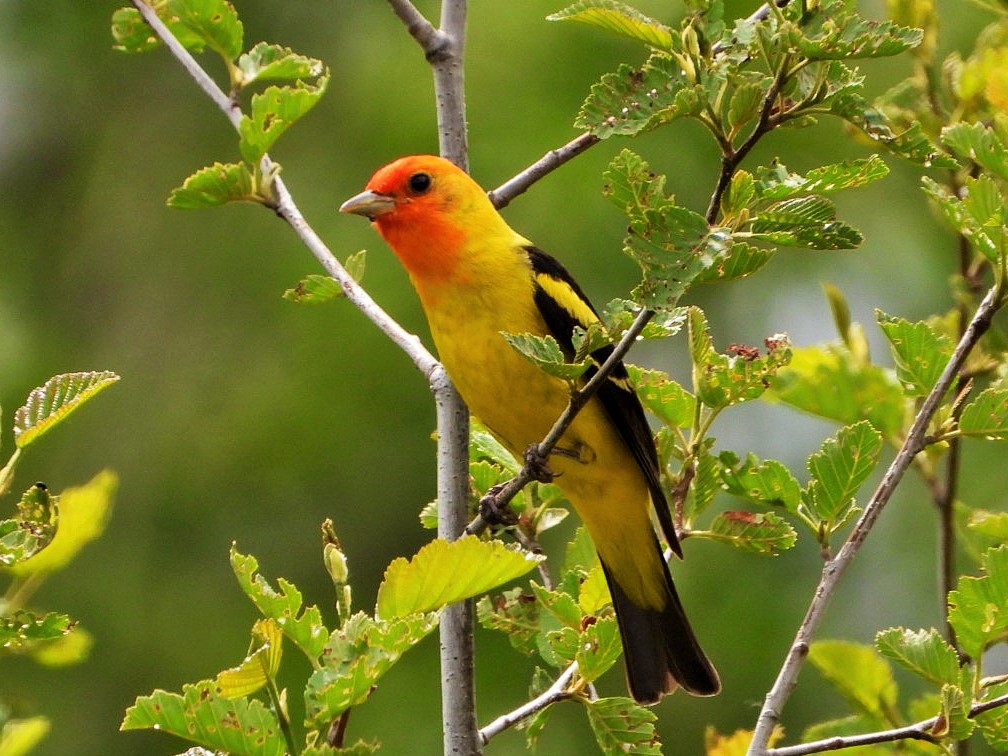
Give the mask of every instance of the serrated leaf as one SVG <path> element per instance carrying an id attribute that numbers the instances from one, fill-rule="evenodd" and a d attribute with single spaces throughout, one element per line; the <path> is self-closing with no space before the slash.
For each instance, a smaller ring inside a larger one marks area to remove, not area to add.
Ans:
<path id="1" fill-rule="evenodd" d="M 695 465 L 695 476 L 688 490 L 686 500 L 683 506 L 684 521 L 688 526 L 711 505 L 716 495 L 723 490 L 718 470 L 721 462 L 709 452 L 714 439 L 708 438 L 706 443 L 699 449 L 694 451 Z"/>
<path id="2" fill-rule="evenodd" d="M 993 440 L 1008 440 L 1008 388 L 992 387 L 985 390 L 964 408 L 959 420 L 959 430 L 961 434 L 979 436 Z"/>
<path id="3" fill-rule="evenodd" d="M 997 750 L 1004 750 L 1004 745 L 1008 740 L 1008 707 L 1000 706 L 977 715 L 975 720 L 986 742 L 993 748 Z M 1008 694 L 1008 683 L 1001 683 L 984 688 L 982 700 L 990 700 Z"/>
<path id="4" fill-rule="evenodd" d="M 644 407 L 669 426 L 686 428 L 691 425 L 695 410 L 695 398 L 678 383 L 670 378 L 667 373 L 659 370 L 646 370 L 627 363 L 626 368 L 636 392 Z"/>
<path id="5" fill-rule="evenodd" d="M 897 702 L 897 687 L 889 664 L 871 647 L 846 641 L 827 640 L 814 642 L 810 646 L 808 659 L 850 704 L 858 711 L 868 715 L 880 722 L 886 722 Z"/>
<path id="6" fill-rule="evenodd" d="M 933 734 L 944 737 L 949 737 L 955 740 L 964 740 L 970 737 L 977 724 L 969 718 L 969 712 L 971 700 L 957 685 L 944 684 L 941 690 L 941 714 L 938 722 L 932 730 Z"/>
<path id="7" fill-rule="evenodd" d="M 817 196 L 808 196 L 779 201 L 760 211 L 754 219 L 750 233 L 753 238 L 784 246 L 800 247 L 817 250 L 835 250 L 856 248 L 862 243 L 863 237 L 857 230 L 845 223 L 837 220 L 834 205 L 824 198 Z"/>
<path id="8" fill-rule="evenodd" d="M 742 463 L 731 453 L 732 460 L 725 456 L 730 453 L 722 452 L 720 459 L 721 464 L 718 471 L 728 492 L 748 499 L 758 504 L 780 506 L 793 513 L 797 512 L 800 501 L 800 485 L 785 465 L 777 460 L 772 459 L 760 461 L 751 451 Z"/>
<path id="9" fill-rule="evenodd" d="M 964 158 L 972 161 L 1004 180 L 1008 180 L 1008 151 L 993 129 L 981 123 L 956 123 L 942 129 L 941 138 L 942 143 L 954 152 Z"/>
<path id="10" fill-rule="evenodd" d="M 110 371 L 80 372 L 57 375 L 31 391 L 24 405 L 14 413 L 14 432 L 15 444 L 20 450 L 29 446 L 89 400 L 106 388 L 119 380 L 119 376 Z"/>
<path id="11" fill-rule="evenodd" d="M 890 170 L 878 155 L 873 155 L 868 158 L 826 165 L 811 170 L 804 176 L 790 171 L 781 163 L 759 168 L 756 175 L 755 192 L 761 199 L 773 201 L 786 199 L 801 195 L 812 194 L 828 194 L 834 192 L 863 186 L 887 176 Z"/>
<path id="12" fill-rule="evenodd" d="M 1008 627 L 1008 545 L 987 550 L 983 556 L 982 567 L 985 573 L 982 577 L 961 577 L 957 589 L 950 592 L 948 598 L 949 608 L 948 619 L 964 652 L 972 658 L 980 658 L 989 644 L 1002 638 Z"/>
<path id="13" fill-rule="evenodd" d="M 509 478 L 517 475 L 521 467 L 513 455 L 475 418 L 470 418 L 470 436 L 469 456 L 471 461 L 484 459 L 503 469 Z"/>
<path id="14" fill-rule="evenodd" d="M 0 521 L 0 566 L 9 566 L 26 560 L 45 548 L 52 540 L 57 532 L 58 520 L 58 497 L 49 494 L 47 487 L 42 483 L 36 483 L 23 494 L 17 506 L 17 518 Z"/>
<path id="15" fill-rule="evenodd" d="M 204 40 L 206 45 L 229 61 L 238 57 L 243 47 L 243 26 L 234 7 L 226 0 L 168 0 L 168 8 L 189 30 Z"/>
<path id="16" fill-rule="evenodd" d="M 73 625 L 68 615 L 50 612 L 41 615 L 25 610 L 17 610 L 12 613 L 0 617 L 0 649 L 20 649 L 28 645 L 56 639 L 69 633 Z"/>
<path id="17" fill-rule="evenodd" d="M 696 533 L 705 537 L 724 541 L 742 550 L 775 557 L 781 551 L 791 548 L 797 540 L 797 534 L 788 522 L 774 513 L 766 513 L 739 511 L 727 511 L 717 515 L 706 532 Z"/>
<path id="18" fill-rule="evenodd" d="M 830 112 L 843 119 L 862 131 L 866 136 L 884 146 L 893 153 L 909 161 L 924 167 L 955 169 L 959 167 L 958 162 L 931 142 L 919 122 L 912 122 L 910 126 L 900 132 L 894 130 L 893 125 L 883 112 L 870 106 L 867 101 L 859 92 L 845 91 L 829 101 Z"/>
<path id="19" fill-rule="evenodd" d="M 260 701 L 241 698 L 228 700 L 219 696 L 213 681 L 206 680 L 195 684 L 184 685 L 182 694 L 158 690 L 147 696 L 138 697 L 134 705 L 128 708 L 119 730 L 155 729 L 172 734 L 210 749 L 240 756 L 283 756 L 287 747 L 276 717 Z"/>
<path id="20" fill-rule="evenodd" d="M 235 163 L 223 164 L 218 162 L 199 170 L 187 178 L 182 185 L 171 192 L 167 201 L 168 206 L 178 209 L 199 209 L 219 206 L 230 202 L 245 201 L 263 203 L 266 198 L 257 190 L 256 181 L 247 163 Z"/>
<path id="21" fill-rule="evenodd" d="M 354 615 L 328 639 L 321 666 L 309 678 L 305 692 L 305 717 L 310 726 L 326 728 L 344 711 L 366 700 L 379 679 L 410 649 L 437 627 L 438 622 L 436 614 L 413 614 L 386 621 L 373 619 L 359 612 Z"/>
<path id="22" fill-rule="evenodd" d="M 616 0 L 580 0 L 558 12 L 547 16 L 548 21 L 575 21 L 597 27 L 641 42 L 652 47 L 668 50 L 672 44 L 671 30 L 665 25 Z"/>
<path id="23" fill-rule="evenodd" d="M 695 283 L 711 283 L 735 280 L 748 276 L 764 267 L 776 254 L 776 250 L 755 246 L 735 238 L 729 238 L 727 242 L 725 254 L 717 259 L 714 264 L 704 270 L 694 279 Z"/>
<path id="24" fill-rule="evenodd" d="M 118 482 L 117 474 L 105 469 L 82 486 L 67 488 L 58 497 L 58 523 L 56 532 L 48 546 L 24 561 L 11 565 L 9 569 L 12 574 L 21 577 L 51 573 L 65 567 L 85 545 L 102 534 L 111 511 Z"/>
<path id="25" fill-rule="evenodd" d="M 387 619 L 414 613 L 434 611 L 448 604 L 488 592 L 530 571 L 545 557 L 510 547 L 499 541 L 483 541 L 473 536 L 465 536 L 452 542 L 437 539 L 422 547 L 412 559 L 399 558 L 390 563 L 378 590 L 376 617 Z"/>
<path id="26" fill-rule="evenodd" d="M 606 579 L 600 564 L 596 563 L 581 581 L 578 587 L 578 605 L 585 615 L 597 615 L 605 609 L 611 602 L 611 597 Z"/>
<path id="27" fill-rule="evenodd" d="M 241 554 L 233 544 L 230 551 L 230 562 L 234 573 L 243 591 L 265 617 L 274 620 L 287 636 L 311 659 L 315 659 L 323 652 L 329 632 L 323 623 L 320 611 L 314 604 L 304 608 L 302 595 L 295 585 L 281 578 L 277 580 L 279 592 L 271 586 L 265 577 L 258 573 L 259 564 L 254 557 Z"/>
<path id="28" fill-rule="evenodd" d="M 32 659 L 40 665 L 55 668 L 80 664 L 87 659 L 94 644 L 94 637 L 78 624 L 72 624 L 67 633 L 30 647 L 28 651 Z"/>
<path id="29" fill-rule="evenodd" d="M 236 698 L 251 695 L 260 689 L 270 680 L 276 677 L 282 656 L 282 644 L 283 632 L 274 619 L 263 619 L 256 622 L 252 631 L 252 643 L 253 649 L 238 666 L 218 673 L 216 680 L 219 695 L 225 698 Z"/>
<path id="30" fill-rule="evenodd" d="M 299 81 L 295 86 L 271 86 L 252 97 L 250 113 L 242 116 L 239 126 L 241 154 L 248 163 L 256 165 L 282 134 L 317 103 L 326 89 L 329 79 L 328 74 L 318 78 L 314 84 Z"/>
<path id="31" fill-rule="evenodd" d="M 558 590 L 549 590 L 532 581 L 531 586 L 536 599 L 547 612 L 540 613 L 541 625 L 542 629 L 549 629 L 550 625 L 554 627 L 565 627 L 575 629 L 580 629 L 584 617 L 584 613 L 577 602 L 575 596 Z M 548 615 L 557 621 L 554 623 L 542 622 Z"/>
<path id="32" fill-rule="evenodd" d="M 578 664 L 578 672 L 585 680 L 592 682 L 598 679 L 616 663 L 622 652 L 621 640 L 617 621 L 614 616 L 601 618 L 590 624 L 581 632 L 577 651 L 574 657 Z"/>
<path id="33" fill-rule="evenodd" d="M 876 309 L 876 319 L 891 344 L 898 378 L 911 396 L 926 396 L 937 382 L 952 353 L 954 343 L 947 335 L 936 333 L 926 321 L 913 323 L 901 318 L 891 317 Z"/>
<path id="34" fill-rule="evenodd" d="M 116 43 L 114 48 L 128 53 L 146 52 L 155 48 L 161 43 L 159 39 L 135 7 L 125 7 L 115 10 L 112 16 L 112 35 Z"/>
<path id="35" fill-rule="evenodd" d="M 826 4 L 801 25 L 788 22 L 781 27 L 780 36 L 803 56 L 811 60 L 852 59 L 893 56 L 919 45 L 923 38 L 922 29 L 902 27 L 890 21 L 878 21 L 866 19 L 846 10 L 846 3 L 835 2 Z"/>
<path id="36" fill-rule="evenodd" d="M 763 82 L 744 82 L 736 88 L 732 95 L 726 112 L 728 131 L 730 136 L 737 134 L 746 123 L 757 117 L 763 100 L 766 95 L 766 87 Z"/>
<path id="37" fill-rule="evenodd" d="M 809 485 L 810 503 L 817 519 L 831 526 L 836 526 L 853 504 L 854 497 L 860 487 L 875 468 L 882 445 L 882 436 L 867 420 L 852 425 L 843 427 L 832 437 L 824 441 L 820 449 L 808 458 L 808 468 L 812 478 Z"/>
<path id="38" fill-rule="evenodd" d="M 241 85 L 246 86 L 257 80 L 287 80 L 291 81 L 312 79 L 322 75 L 325 69 L 324 64 L 319 60 L 295 53 L 289 48 L 260 41 L 248 51 L 240 55 L 237 61 L 237 67 L 241 73 Z"/>
<path id="39" fill-rule="evenodd" d="M 575 120 L 575 127 L 587 130 L 602 139 L 615 135 L 630 136 L 650 130 L 676 119 L 700 114 L 707 95 L 699 85 L 694 85 L 683 73 L 679 64 L 672 55 L 656 51 L 639 70 L 623 63 L 614 72 L 606 74 L 592 87 Z"/>
<path id="40" fill-rule="evenodd" d="M 933 628 L 925 630 L 911 630 L 904 628 L 890 628 L 876 634 L 875 646 L 882 655 L 893 660 L 910 671 L 938 685 L 946 683 L 958 684 L 960 677 L 960 668 L 956 652 L 940 634 Z"/>
<path id="41" fill-rule="evenodd" d="M 539 611 L 540 606 L 533 596 L 520 587 L 516 587 L 496 596 L 482 596 L 476 604 L 477 619 L 483 627 L 504 632 L 512 646 L 523 653 L 530 655 L 536 651 L 536 636 L 540 630 Z"/>
<path id="42" fill-rule="evenodd" d="M 951 226 L 968 241 L 972 248 L 993 262 L 998 262 L 1006 244 L 1005 211 L 998 186 L 989 176 L 982 175 L 978 177 L 967 177 L 963 183 L 963 196 L 955 195 L 946 187 L 925 176 L 921 179 L 924 190 L 936 203 Z"/>
<path id="43" fill-rule="evenodd" d="M 509 345 L 530 362 L 549 374 L 569 381 L 573 381 L 580 377 L 594 364 L 589 358 L 577 363 L 568 362 L 559 344 L 553 336 L 539 336 L 529 333 L 514 334 L 501 331 L 502 336 Z"/>
<path id="44" fill-rule="evenodd" d="M 842 423 L 853 423 L 866 418 L 888 438 L 899 434 L 904 423 L 905 399 L 902 388 L 892 372 L 871 364 L 866 364 L 854 358 L 849 350 L 840 345 L 826 345 L 814 347 L 793 348 L 790 364 L 778 372 L 768 396 L 785 402 L 803 411 Z"/>
<path id="45" fill-rule="evenodd" d="M 642 756 L 661 756 L 661 750 L 659 737 L 655 729 L 656 715 L 627 697 L 611 697 L 586 702 L 586 714 L 600 748 L 604 754 L 636 754 Z"/>
<path id="46" fill-rule="evenodd" d="M 699 308 L 691 307 L 689 311 L 689 345 L 693 366 L 693 382 L 697 398 L 710 408 L 721 408 L 757 398 L 769 387 L 771 378 L 790 361 L 791 348 L 786 336 L 780 335 L 767 339 L 767 354 L 761 355 L 752 347 L 735 346 L 729 354 L 720 354 L 715 349 L 710 335 L 706 317 Z"/>

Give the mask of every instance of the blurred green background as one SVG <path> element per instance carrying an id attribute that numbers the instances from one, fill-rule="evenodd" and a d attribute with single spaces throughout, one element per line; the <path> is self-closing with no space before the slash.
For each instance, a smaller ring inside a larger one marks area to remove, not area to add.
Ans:
<path id="1" fill-rule="evenodd" d="M 331 516 L 349 556 L 357 606 L 370 611 L 385 564 L 428 541 L 416 514 L 434 495 L 433 409 L 425 382 L 409 361 L 345 301 L 318 307 L 293 305 L 279 295 L 318 266 L 285 225 L 256 205 L 195 212 L 169 210 L 163 200 L 189 173 L 211 162 L 237 160 L 236 135 L 164 50 L 137 57 L 114 52 L 108 27 L 115 3 L 0 0 L 0 392 L 3 449 L 10 451 L 10 418 L 30 389 L 57 372 L 112 369 L 124 379 L 26 455 L 15 490 L 42 479 L 58 492 L 110 466 L 122 477 L 116 507 L 106 535 L 45 585 L 34 603 L 71 613 L 96 638 L 91 657 L 79 667 L 45 670 L 19 659 L 0 669 L 0 694 L 23 714 L 46 713 L 54 725 L 39 754 L 168 754 L 185 750 L 181 741 L 153 733 L 117 733 L 124 709 L 139 695 L 211 676 L 243 658 L 255 612 L 238 588 L 226 560 L 230 542 L 258 557 L 265 576 L 290 578 L 327 611 L 334 598 L 320 559 L 319 523 Z M 367 224 L 335 211 L 381 165 L 402 154 L 437 151 L 431 77 L 422 55 L 384 2 L 238 1 L 248 46 L 264 39 L 325 60 L 334 73 L 327 96 L 272 152 L 304 214 L 340 257 L 368 247 L 365 287 L 405 326 L 427 337 L 422 315 L 402 270 Z M 708 311 L 717 345 L 752 343 L 780 330 L 804 345 L 834 336 L 820 281 L 843 287 L 882 361 L 888 359 L 872 324 L 874 307 L 912 319 L 946 308 L 955 247 L 922 200 L 917 169 L 889 159 L 893 175 L 875 186 L 838 197 L 843 217 L 866 233 L 864 249 L 841 253 L 784 252 L 754 278 L 691 295 Z M 466 71 L 473 173 L 490 188 L 577 134 L 570 124 L 590 85 L 620 62 L 640 63 L 646 54 L 636 45 L 581 26 L 543 21 L 563 0 L 471 3 Z M 776 560 L 741 554 L 712 543 L 691 541 L 675 573 L 699 635 L 721 671 L 726 691 L 714 700 L 675 696 L 656 709 L 668 754 L 699 754 L 705 723 L 725 732 L 750 726 L 820 574 L 816 547 L 806 538 Z M 636 281 L 635 265 L 619 253 L 624 221 L 600 194 L 601 170 L 627 144 L 645 156 L 684 203 L 703 211 L 716 176 L 716 152 L 698 125 L 682 123 L 638 140 L 605 142 L 544 180 L 505 211 L 510 223 L 565 262 L 597 303 L 625 294 Z M 924 488 L 911 479 L 885 514 L 833 603 L 821 635 L 869 642 L 879 627 L 937 625 L 941 615 L 933 567 L 935 519 Z M 388 754 L 441 752 L 436 637 L 406 657 L 350 720 L 350 738 L 380 739 Z M 758 404 L 729 412 L 715 427 L 719 447 L 783 458 L 802 477 L 803 460 L 833 428 L 784 408 Z M 478 716 L 483 723 L 522 702 L 533 664 L 514 655 L 503 636 L 478 632 Z M 772 135 L 748 165 L 779 157 L 795 171 L 868 152 L 826 121 L 814 129 Z M 783 717 L 791 736 L 813 720 L 847 713 L 843 701 L 809 668 Z M 558 706 L 539 748 L 544 755 L 595 751 L 579 706 Z M 993 508 L 1004 503 L 1003 477 L 983 474 L 1000 450 L 967 447 L 965 497 Z M 966 51 L 987 18 L 967 3 L 944 1 L 943 47 Z M 633 360 L 688 377 L 682 338 L 635 351 Z M 908 74 L 906 59 L 865 66 L 877 93 Z M 637 0 L 640 10 L 676 22 L 684 9 L 665 0 Z M 512 731 L 487 747 L 490 754 L 523 753 L 524 737 Z M 296 705 L 307 663 L 286 681 Z M 622 676 L 612 672 L 602 692 L 623 694 Z M 558 550 L 571 530 L 551 532 L 546 547 Z M 731 4 L 733 16 L 751 13 L 754 2 Z M 873 2 L 864 11 L 879 18 L 885 8 Z M 417 3 L 434 18 L 437 2 Z"/>

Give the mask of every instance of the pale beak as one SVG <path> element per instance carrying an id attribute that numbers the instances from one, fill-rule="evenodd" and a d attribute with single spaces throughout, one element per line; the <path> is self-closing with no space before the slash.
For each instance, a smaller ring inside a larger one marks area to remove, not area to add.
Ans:
<path id="1" fill-rule="evenodd" d="M 396 205 L 394 197 L 367 190 L 345 201 L 339 208 L 340 212 L 360 215 L 372 220 L 393 210 Z"/>

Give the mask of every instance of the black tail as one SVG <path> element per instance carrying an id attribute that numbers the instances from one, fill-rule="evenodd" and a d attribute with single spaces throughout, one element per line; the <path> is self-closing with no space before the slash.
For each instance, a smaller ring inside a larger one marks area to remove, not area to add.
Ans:
<path id="1" fill-rule="evenodd" d="M 603 562 L 602 566 L 610 590 L 622 638 L 628 685 L 631 694 L 638 703 L 651 704 L 658 702 L 662 696 L 675 690 L 677 685 L 693 695 L 708 696 L 717 694 L 721 688 L 718 674 L 702 650 L 691 628 L 673 583 L 657 540 L 655 544 L 662 565 L 668 594 L 665 608 L 661 610 L 643 608 L 634 603 L 622 589 Z"/>

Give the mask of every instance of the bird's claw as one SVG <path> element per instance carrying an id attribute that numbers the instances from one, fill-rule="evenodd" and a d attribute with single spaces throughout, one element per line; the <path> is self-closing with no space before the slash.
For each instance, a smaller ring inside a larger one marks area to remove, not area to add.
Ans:
<path id="1" fill-rule="evenodd" d="M 498 502 L 498 496 L 505 484 L 498 484 L 490 488 L 485 495 L 480 498 L 479 503 L 480 516 L 488 525 L 509 527 L 518 523 L 518 515 L 511 506 L 509 502 L 502 503 Z"/>
<path id="2" fill-rule="evenodd" d="M 559 475 L 550 469 L 547 463 L 547 457 L 540 453 L 538 444 L 533 444 L 527 448 L 524 454 L 524 464 L 532 479 L 541 483 L 551 483 Z"/>

